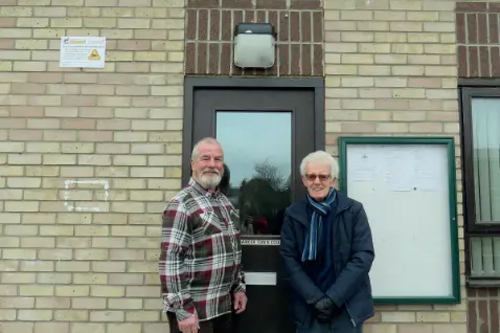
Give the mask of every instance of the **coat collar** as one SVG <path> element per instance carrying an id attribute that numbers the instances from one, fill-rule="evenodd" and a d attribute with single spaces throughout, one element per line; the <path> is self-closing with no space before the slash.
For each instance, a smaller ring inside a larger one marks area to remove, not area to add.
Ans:
<path id="1" fill-rule="evenodd" d="M 307 226 L 311 223 L 308 219 L 307 204 L 308 204 L 306 198 L 304 198 L 288 207 L 287 212 L 292 219 L 296 220 L 305 226 Z M 337 191 L 336 206 L 336 210 L 335 214 L 336 216 L 346 210 L 350 208 L 354 202 L 353 200 L 347 197 L 343 192 Z"/>

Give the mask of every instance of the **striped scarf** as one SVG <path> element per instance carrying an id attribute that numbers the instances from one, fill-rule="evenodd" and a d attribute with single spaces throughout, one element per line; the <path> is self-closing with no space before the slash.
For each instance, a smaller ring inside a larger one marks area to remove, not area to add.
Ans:
<path id="1" fill-rule="evenodd" d="M 317 253 L 317 246 L 318 238 L 321 234 L 323 218 L 329 214 L 331 210 L 333 204 L 336 198 L 336 191 L 332 187 L 329 193 L 323 201 L 319 202 L 315 200 L 308 194 L 306 196 L 308 203 L 313 211 L 310 226 L 306 235 L 305 244 L 304 249 L 302 255 L 302 262 L 305 262 L 307 260 L 315 260 Z"/>

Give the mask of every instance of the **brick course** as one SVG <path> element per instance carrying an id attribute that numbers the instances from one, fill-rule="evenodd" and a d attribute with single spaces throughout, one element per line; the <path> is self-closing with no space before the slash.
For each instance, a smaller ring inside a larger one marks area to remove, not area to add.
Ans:
<path id="1" fill-rule="evenodd" d="M 499 298 L 498 289 L 494 288 L 486 288 L 476 289 L 470 288 L 468 291 L 468 323 L 469 333 L 496 332 L 500 331 L 500 327 L 499 320 L 500 322 L 499 304 L 500 300 Z"/>
<path id="2" fill-rule="evenodd" d="M 456 21 L 458 52 L 458 59 L 459 77 L 464 78 L 479 78 L 500 77 L 500 47 L 498 46 L 499 40 L 499 24 L 500 4 L 491 2 L 458 2 L 456 8 Z"/>
<path id="3" fill-rule="evenodd" d="M 314 0 L 296 0 L 292 1 L 280 0 L 189 0 L 187 12 L 186 49 L 186 75 L 248 75 L 285 76 L 321 76 L 323 72 L 323 11 L 320 6 L 320 1 Z M 240 69 L 232 64 L 232 43 L 235 26 L 241 22 L 272 23 L 277 32 L 277 45 L 275 65 L 267 70 Z"/>

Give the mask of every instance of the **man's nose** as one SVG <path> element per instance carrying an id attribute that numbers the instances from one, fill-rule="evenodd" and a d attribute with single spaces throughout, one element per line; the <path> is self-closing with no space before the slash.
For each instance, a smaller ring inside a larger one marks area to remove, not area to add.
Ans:
<path id="1" fill-rule="evenodd" d="M 208 162 L 208 166 L 212 168 L 214 168 L 216 164 L 215 161 L 215 159 L 210 159 Z"/>

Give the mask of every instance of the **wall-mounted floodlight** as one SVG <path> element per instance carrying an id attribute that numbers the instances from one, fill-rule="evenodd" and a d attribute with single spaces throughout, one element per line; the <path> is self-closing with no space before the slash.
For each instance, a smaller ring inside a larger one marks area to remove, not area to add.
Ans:
<path id="1" fill-rule="evenodd" d="M 244 68 L 261 68 L 263 69 L 270 68 L 274 65 L 275 59 L 275 53 L 276 33 L 273 25 L 269 23 L 241 23 L 236 26 L 234 34 L 234 63 L 237 67 Z"/>

